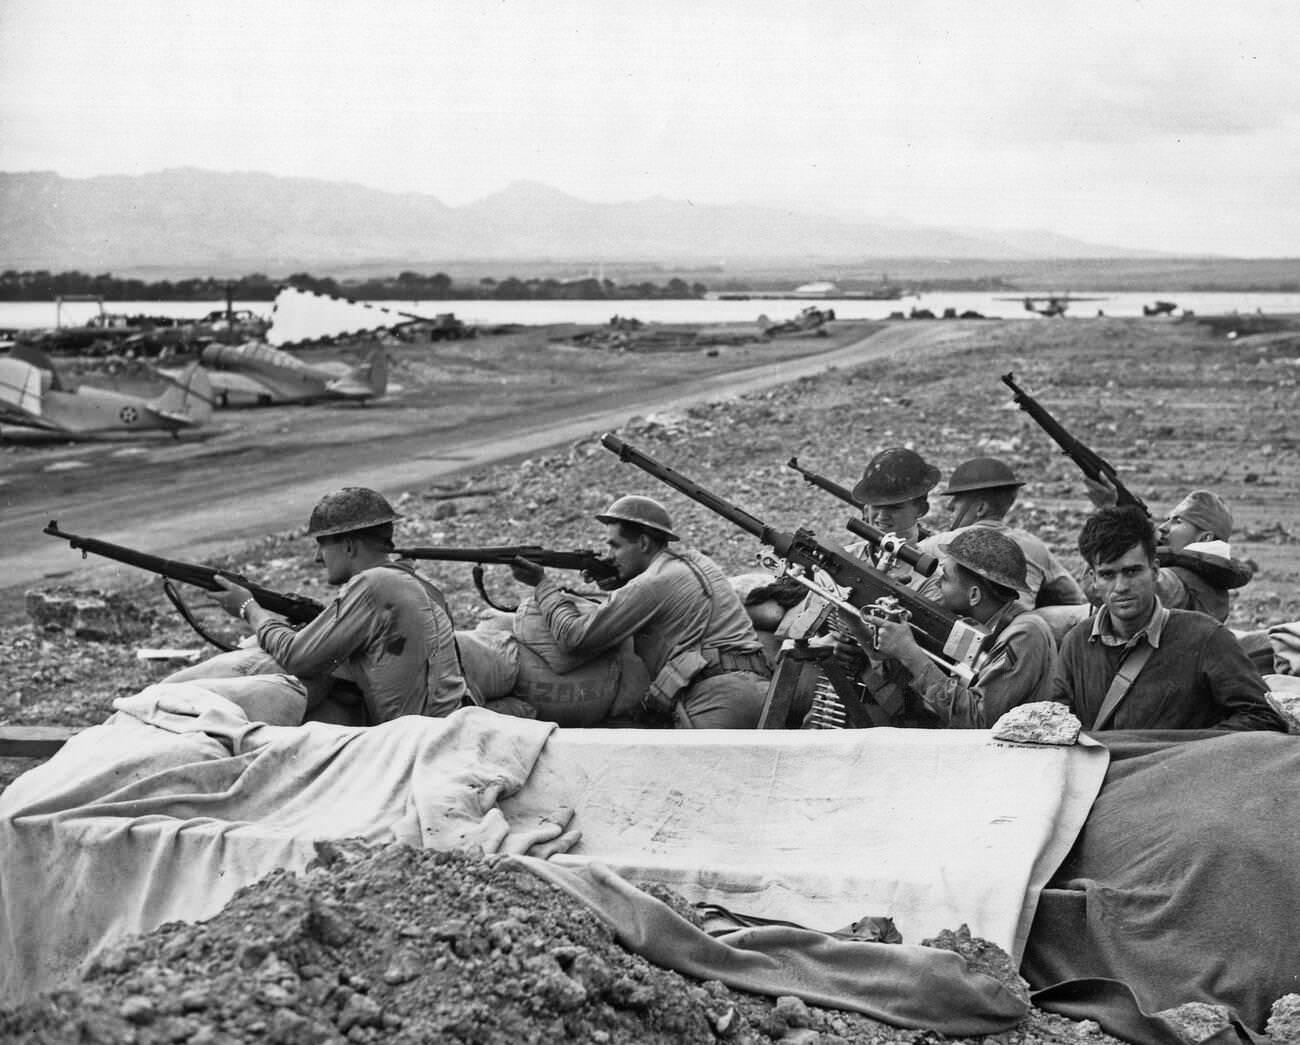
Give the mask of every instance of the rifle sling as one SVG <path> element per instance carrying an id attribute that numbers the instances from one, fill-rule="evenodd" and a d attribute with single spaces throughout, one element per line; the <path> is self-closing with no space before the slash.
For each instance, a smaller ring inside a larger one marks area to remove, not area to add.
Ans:
<path id="1" fill-rule="evenodd" d="M 1090 730 L 1104 729 L 1123 699 L 1155 650 L 1148 641 L 1128 654 L 1122 662 L 1108 689 Z"/>
<path id="2" fill-rule="evenodd" d="M 199 623 L 183 600 L 170 579 L 164 578 L 163 585 L 164 593 L 186 622 L 200 637 L 224 652 L 229 652 L 237 648 L 216 638 L 211 634 Z"/>

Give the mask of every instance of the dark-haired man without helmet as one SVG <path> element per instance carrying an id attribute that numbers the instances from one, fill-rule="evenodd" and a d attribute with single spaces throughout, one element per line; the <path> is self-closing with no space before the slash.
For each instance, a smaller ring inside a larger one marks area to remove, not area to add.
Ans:
<path id="1" fill-rule="evenodd" d="M 909 624 L 884 620 L 877 625 L 877 643 L 881 654 L 901 664 L 911 674 L 911 686 L 943 726 L 954 728 L 989 728 L 1009 709 L 1024 703 L 1049 699 L 1056 660 L 1055 643 L 1050 627 L 1039 615 L 1027 612 L 1018 600 L 1025 586 L 1025 557 L 1017 543 L 1001 532 L 983 527 L 969 527 L 938 546 L 941 557 L 940 601 L 951 612 L 972 618 L 988 630 L 993 638 L 976 663 L 973 677 L 966 681 L 936 665 L 917 644 Z M 861 642 L 869 644 L 871 635 L 865 625 L 855 624 Z"/>
<path id="2" fill-rule="evenodd" d="M 329 693 L 329 686 L 319 684 L 330 678 L 349 680 L 360 692 L 369 725 L 408 715 L 444 716 L 461 707 L 468 695 L 456 652 L 453 627 L 441 592 L 407 565 L 391 561 L 393 522 L 400 517 L 382 495 L 368 488 L 348 487 L 325 496 L 312 511 L 307 536 L 317 539 L 316 561 L 324 566 L 328 583 L 340 589 L 334 600 L 312 621 L 297 631 L 285 619 L 259 606 L 245 588 L 220 580 L 226 590 L 209 596 L 233 616 L 243 617 L 255 631 L 258 644 L 283 672 L 303 680 L 312 701 L 307 713 Z"/>
<path id="3" fill-rule="evenodd" d="M 1087 729 L 1171 729 L 1286 730 L 1285 724 L 1266 701 L 1266 685 L 1229 629 L 1201 612 L 1165 608 L 1157 594 L 1156 535 L 1150 519 L 1140 508 L 1126 506 L 1101 509 L 1087 519 L 1078 540 L 1079 550 L 1093 575 L 1102 604 L 1094 617 L 1073 627 L 1062 643 L 1053 697 L 1069 706 Z"/>
<path id="4" fill-rule="evenodd" d="M 974 526 L 998 531 L 1013 539 L 1023 552 L 1026 562 L 1026 583 L 1020 601 L 1027 608 L 1064 605 L 1086 605 L 1087 599 L 1083 590 L 1072 574 L 1038 537 L 1006 523 L 1005 519 L 1024 483 L 1005 462 L 993 457 L 980 457 L 961 462 L 953 472 L 942 494 L 951 513 L 950 532 L 932 537 L 921 546 L 924 551 L 935 553 L 937 543 L 951 540 L 955 532 Z"/>
<path id="5" fill-rule="evenodd" d="M 652 678 L 646 706 L 653 715 L 668 716 L 677 728 L 752 728 L 757 725 L 765 699 L 771 669 L 749 616 L 724 573 L 710 558 L 695 550 L 669 547 L 678 540 L 664 505 L 648 497 L 623 496 L 595 518 L 606 525 L 608 552 L 626 583 L 588 613 L 536 564 L 521 559 L 511 568 L 517 580 L 536 589 L 536 602 L 557 644 L 569 652 L 594 655 L 615 647 L 629 637 Z"/>

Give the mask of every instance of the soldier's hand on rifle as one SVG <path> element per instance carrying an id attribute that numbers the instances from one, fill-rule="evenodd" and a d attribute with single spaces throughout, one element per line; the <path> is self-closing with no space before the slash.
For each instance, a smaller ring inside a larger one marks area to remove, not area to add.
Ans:
<path id="1" fill-rule="evenodd" d="M 883 656 L 906 664 L 914 653 L 919 653 L 920 649 L 913 635 L 911 627 L 907 622 L 884 619 L 880 619 L 875 624 L 877 648 Z"/>
<path id="2" fill-rule="evenodd" d="M 545 578 L 545 571 L 540 565 L 522 557 L 516 557 L 510 564 L 510 568 L 515 579 L 520 583 L 530 587 L 535 587 Z"/>
<path id="3" fill-rule="evenodd" d="M 1095 508 L 1099 509 L 1116 506 L 1118 499 L 1118 494 L 1114 486 L 1103 475 L 1096 481 L 1085 476 L 1084 481 L 1088 496 Z"/>
<path id="4" fill-rule="evenodd" d="M 255 602 L 253 595 L 249 590 L 220 576 L 216 576 L 213 581 L 222 587 L 220 591 L 206 591 L 207 599 L 218 605 L 233 617 L 240 617 L 244 606 L 251 601 Z"/>

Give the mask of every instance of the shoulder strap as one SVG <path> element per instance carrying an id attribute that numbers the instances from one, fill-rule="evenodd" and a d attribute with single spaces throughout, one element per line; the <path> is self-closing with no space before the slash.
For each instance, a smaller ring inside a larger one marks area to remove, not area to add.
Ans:
<path id="1" fill-rule="evenodd" d="M 1121 664 L 1108 689 L 1091 729 L 1096 730 L 1104 728 L 1131 687 L 1136 678 L 1155 650 L 1148 641 L 1128 655 Z"/>

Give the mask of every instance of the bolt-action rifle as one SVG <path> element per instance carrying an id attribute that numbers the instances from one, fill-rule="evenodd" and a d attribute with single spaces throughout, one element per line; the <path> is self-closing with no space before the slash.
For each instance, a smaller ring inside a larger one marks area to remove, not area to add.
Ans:
<path id="1" fill-rule="evenodd" d="M 404 548 L 395 550 L 400 558 L 415 560 L 465 562 L 473 563 L 472 574 L 477 591 L 489 606 L 508 613 L 514 611 L 498 605 L 488 594 L 483 583 L 484 566 L 496 564 L 509 565 L 518 558 L 523 558 L 545 567 L 578 571 L 588 580 L 604 591 L 614 590 L 624 583 L 612 561 L 592 550 L 560 551 L 547 549 L 536 545 L 494 546 L 461 548 L 437 546 Z"/>
<path id="2" fill-rule="evenodd" d="M 1029 415 L 1079 468 L 1086 477 L 1096 482 L 1106 482 L 1116 490 L 1117 505 L 1133 505 L 1150 515 L 1150 511 L 1143 499 L 1125 486 L 1112 465 L 1069 433 L 1044 407 L 1015 383 L 1013 374 L 1009 373 L 1002 376 L 1001 380 L 1013 391 L 1016 404 Z"/>
<path id="3" fill-rule="evenodd" d="M 159 575 L 164 578 L 164 592 L 181 615 L 200 636 L 217 647 L 227 651 L 234 648 L 212 636 L 197 622 L 170 581 L 177 581 L 211 591 L 222 590 L 216 579 L 220 577 L 246 588 L 260 606 L 269 611 L 282 615 L 292 624 L 300 626 L 313 620 L 324 609 L 324 605 L 306 596 L 282 593 L 256 584 L 235 572 L 187 562 L 167 559 L 134 549 L 93 538 L 83 537 L 60 530 L 55 519 L 42 530 L 47 535 L 67 540 L 72 548 L 82 551 L 83 556 L 94 554 Z"/>
<path id="4" fill-rule="evenodd" d="M 798 472 L 807 482 L 832 495 L 860 510 L 866 507 L 865 502 L 855 497 L 849 489 L 820 474 L 805 468 L 799 464 L 797 457 L 792 456 L 787 463 L 788 467 Z"/>
<path id="5" fill-rule="evenodd" d="M 791 532 L 780 531 L 610 434 L 601 437 L 602 446 L 758 538 L 789 566 L 797 566 L 800 572 L 788 574 L 824 597 L 859 615 L 869 625 L 873 613 L 892 616 L 900 606 L 905 611 L 919 646 L 935 661 L 955 674 L 969 675 L 987 633 L 973 622 L 963 619 L 843 550 L 821 542 L 806 528 Z M 835 592 L 826 592 L 809 579 L 819 570 L 846 594 L 841 600 Z"/>

